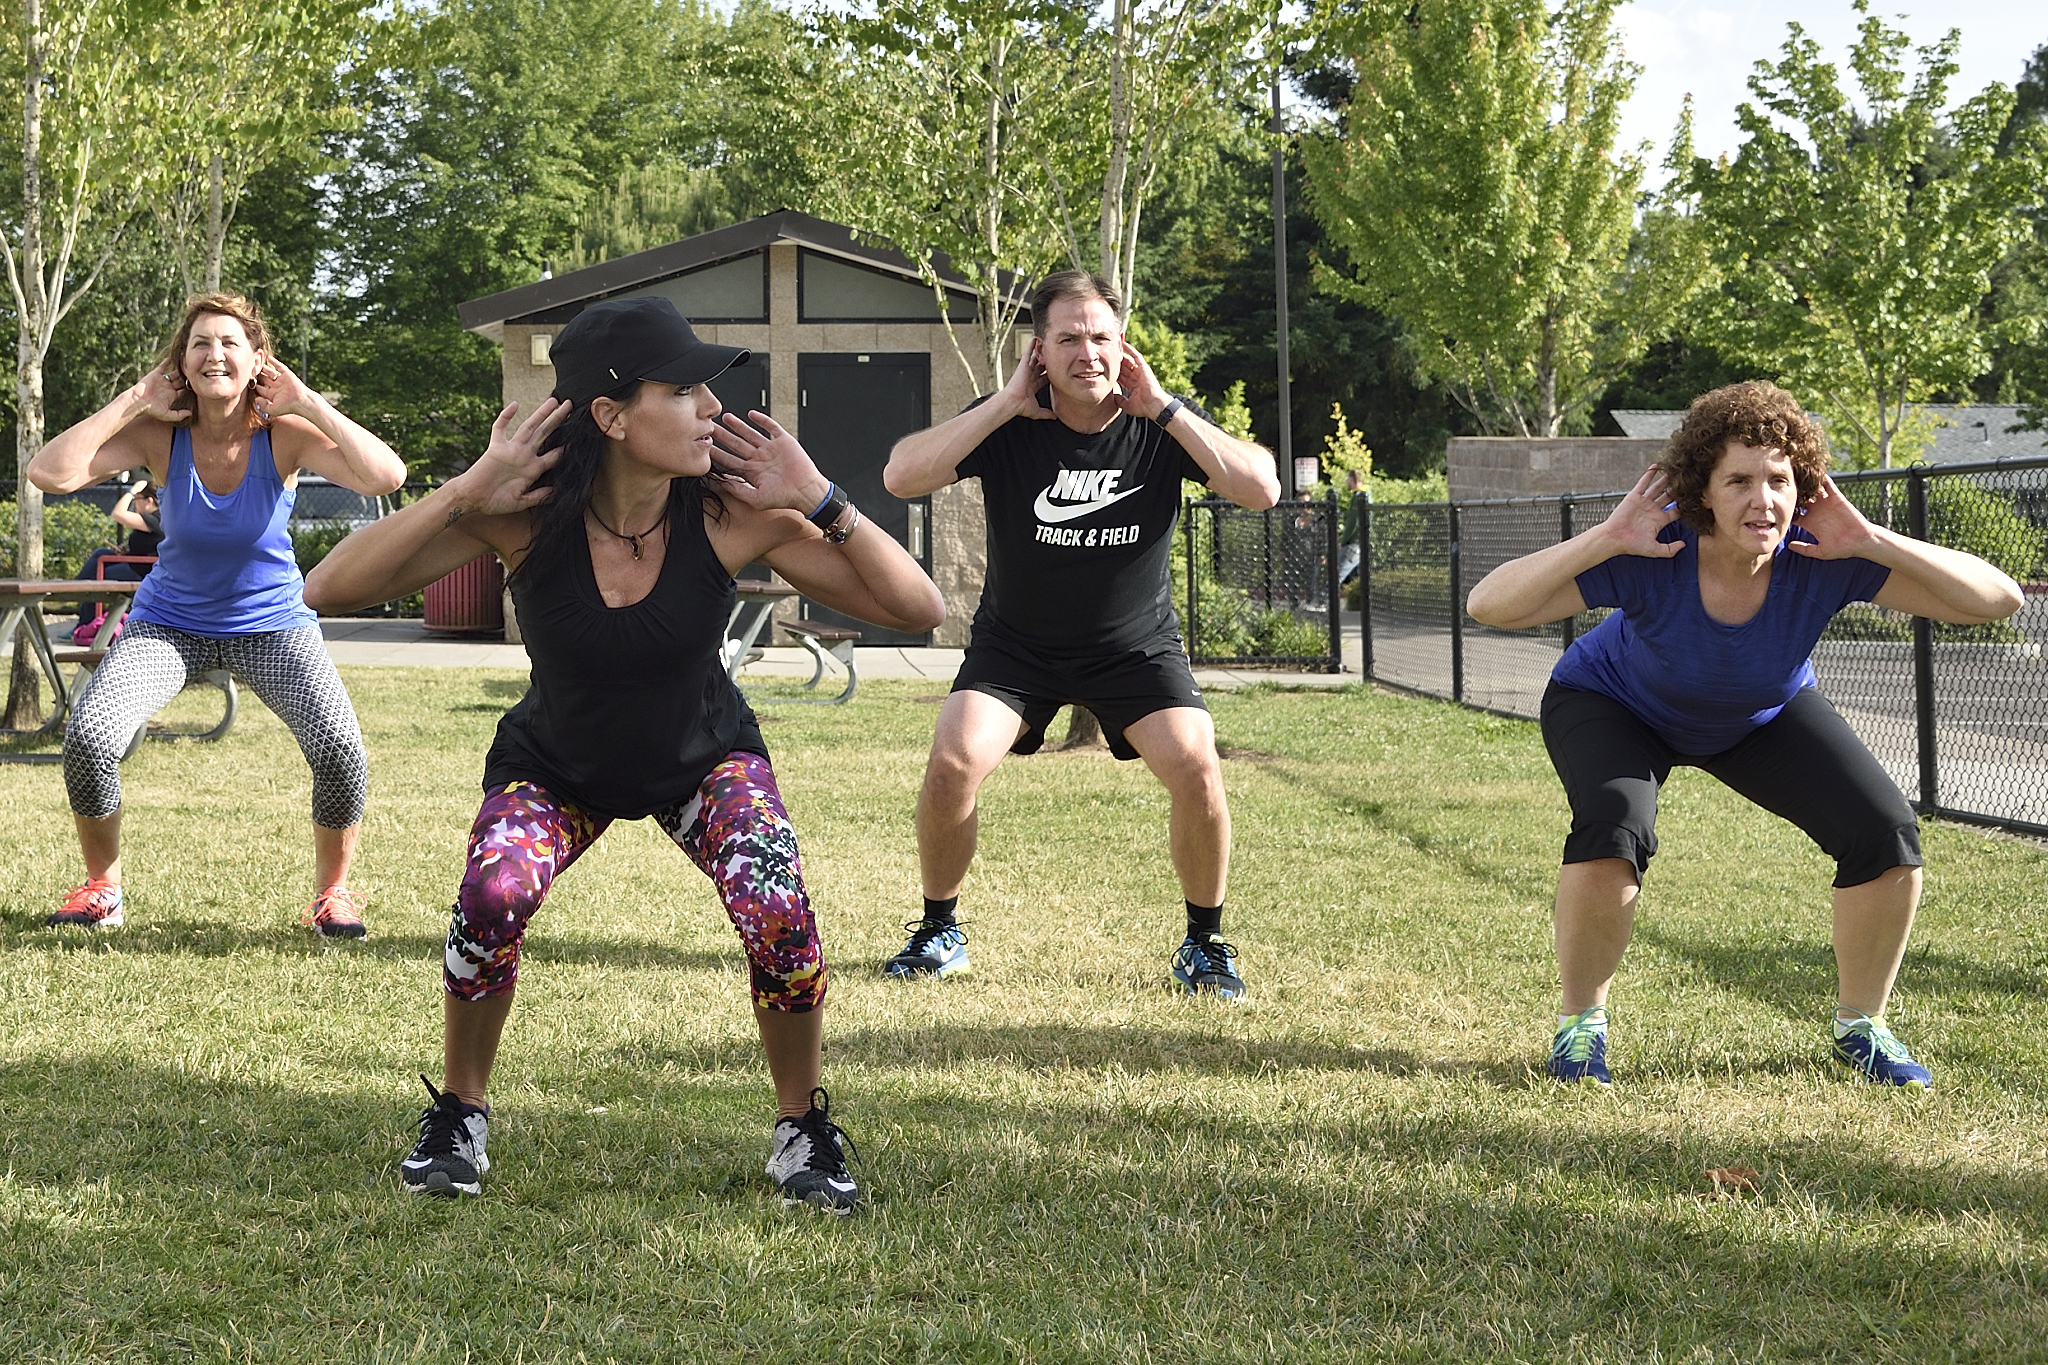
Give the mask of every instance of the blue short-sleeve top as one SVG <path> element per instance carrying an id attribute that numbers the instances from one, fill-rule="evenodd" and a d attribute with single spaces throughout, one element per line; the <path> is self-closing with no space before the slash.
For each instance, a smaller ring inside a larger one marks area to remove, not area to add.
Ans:
<path id="1" fill-rule="evenodd" d="M 1769 721 L 1802 689 L 1816 684 L 1809 654 L 1834 615 L 1850 602 L 1874 600 L 1890 576 L 1890 569 L 1865 559 L 1818 560 L 1778 547 L 1764 604 L 1754 617 L 1738 626 L 1717 622 L 1706 613 L 1700 597 L 1698 531 L 1676 522 L 1659 536 L 1663 542 L 1683 541 L 1684 549 L 1668 559 L 1619 554 L 1577 576 L 1576 583 L 1588 608 L 1613 607 L 1617 610 L 1571 645 L 1552 672 L 1560 685 L 1604 694 L 1628 707 L 1679 753 L 1705 755 L 1723 752 Z M 1787 539 L 1813 540 L 1796 525 Z"/>

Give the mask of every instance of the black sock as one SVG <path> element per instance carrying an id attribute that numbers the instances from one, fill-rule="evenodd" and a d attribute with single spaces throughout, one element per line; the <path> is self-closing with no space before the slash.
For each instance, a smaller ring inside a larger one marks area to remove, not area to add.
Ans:
<path id="1" fill-rule="evenodd" d="M 1223 908 L 1220 904 L 1214 907 L 1201 907 L 1190 901 L 1186 901 L 1187 936 L 1200 940 L 1219 934 Z"/>
<path id="2" fill-rule="evenodd" d="M 957 896 L 940 900 L 925 897 L 924 902 L 924 922 L 933 924 L 946 925 L 954 925 L 958 898 Z"/>

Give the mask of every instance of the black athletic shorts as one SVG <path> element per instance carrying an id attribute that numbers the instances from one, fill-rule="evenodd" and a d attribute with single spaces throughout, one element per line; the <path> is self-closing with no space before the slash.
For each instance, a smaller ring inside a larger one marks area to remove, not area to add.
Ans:
<path id="1" fill-rule="evenodd" d="M 1751 801 L 1797 825 L 1837 862 L 1836 888 L 1863 885 L 1897 866 L 1922 866 L 1917 817 L 1899 789 L 1830 703 L 1813 688 L 1802 689 L 1775 717 L 1726 751 L 1708 756 L 1679 754 L 1627 707 L 1605 695 L 1550 682 L 1541 703 L 1541 727 L 1548 751 L 1566 790 L 1573 818 L 1562 861 L 1567 864 L 1616 857 L 1634 864 L 1639 882 L 1657 848 L 1655 825 L 1658 792 L 1673 766 L 1690 766 L 1708 772 Z"/>
<path id="2" fill-rule="evenodd" d="M 1005 645 L 981 640 L 970 644 L 951 691 L 974 690 L 1002 701 L 1020 716 L 1027 727 L 1010 751 L 1019 754 L 1034 753 L 1043 745 L 1046 726 L 1064 705 L 1082 705 L 1097 717 L 1114 756 L 1122 761 L 1139 757 L 1126 738 L 1125 729 L 1151 713 L 1174 707 L 1206 708 L 1179 638 L 1166 638 L 1149 647 L 1113 653 L 1077 661 L 1036 659 Z"/>

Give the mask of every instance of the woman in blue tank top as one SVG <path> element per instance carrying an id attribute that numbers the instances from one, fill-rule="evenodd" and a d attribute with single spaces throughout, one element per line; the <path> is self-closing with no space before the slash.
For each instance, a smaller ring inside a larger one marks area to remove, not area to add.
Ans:
<path id="1" fill-rule="evenodd" d="M 356 717 L 307 604 L 287 524 L 302 469 L 367 495 L 390 493 L 404 481 L 404 464 L 386 443 L 343 415 L 274 357 L 259 310 L 242 296 L 216 293 L 191 300 L 162 363 L 103 409 L 50 441 L 29 465 L 28 478 L 46 492 L 69 492 L 124 470 L 146 465 L 159 487 L 162 534 L 157 567 L 145 578 L 119 638 L 81 696 L 65 735 L 63 766 L 88 873 L 49 921 L 53 925 L 116 928 L 123 918 L 119 760 L 140 728 L 195 675 L 224 667 L 289 726 L 313 770 L 315 893 L 301 920 L 323 937 L 362 938 L 361 897 L 346 887 L 366 796 L 367 762 Z"/>
<path id="2" fill-rule="evenodd" d="M 763 559 L 813 601 L 896 630 L 927 631 L 945 616 L 938 589 L 892 537 L 864 520 L 789 433 L 764 413 L 724 414 L 709 384 L 748 352 L 701 341 L 669 300 L 642 296 L 590 305 L 554 338 L 555 395 L 522 424 L 515 403 L 499 415 L 488 450 L 471 468 L 421 501 L 350 536 L 313 572 L 307 596 L 328 611 L 400 597 L 489 552 L 505 561 L 533 673 L 530 691 L 503 719 L 483 773 L 484 801 L 473 824 L 443 959 L 445 1091 L 433 1089 L 400 1179 L 409 1192 L 446 1196 L 480 1194 L 488 1131 L 486 1088 L 516 988 L 522 936 L 553 882 L 617 819 L 650 817 L 713 883 L 749 958 L 752 1002 L 777 1100 L 768 1167 L 786 1202 L 846 1214 L 859 1198 L 820 1074 L 826 966 L 794 836 L 755 718 L 725 672 L 721 652 L 738 568 Z"/>
<path id="3" fill-rule="evenodd" d="M 1981 623 L 2010 617 L 2023 603 L 2017 584 L 1983 559 L 1873 527 L 1829 480 L 1826 437 L 1787 391 L 1754 381 L 1719 389 L 1694 400 L 1665 454 L 1599 527 L 1492 571 L 1469 594 L 1467 612 L 1485 625 L 1522 630 L 1603 606 L 1617 609 L 1562 656 L 1540 708 L 1543 734 L 1573 813 L 1555 906 L 1555 936 L 1564 996 L 1547 1070 L 1558 1080 L 1606 1085 L 1607 993 L 1629 940 L 1639 885 L 1654 852 L 1657 794 L 1673 765 L 1696 766 L 1801 828 L 1836 862 L 1833 911 L 1838 977 L 1832 1056 L 1874 1083 L 1926 1088 L 1932 1077 L 1886 1027 L 1882 1014 L 1902 960 L 1922 884 L 1915 812 L 1874 757 L 1816 689 L 1809 654 L 1835 613 L 1854 600 L 1948 622 Z"/>

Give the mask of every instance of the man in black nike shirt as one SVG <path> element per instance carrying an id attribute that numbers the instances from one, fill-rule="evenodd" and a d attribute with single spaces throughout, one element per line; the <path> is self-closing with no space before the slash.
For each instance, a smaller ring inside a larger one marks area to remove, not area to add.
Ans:
<path id="1" fill-rule="evenodd" d="M 1188 934 L 1173 959 L 1172 975 L 1186 989 L 1239 998 L 1245 991 L 1232 948 L 1219 935 L 1232 833 L 1211 720 L 1192 676 L 1171 599 L 1168 567 L 1184 477 L 1251 509 L 1271 507 L 1279 493 L 1272 454 L 1224 432 L 1162 387 L 1144 360 L 1123 338 L 1117 295 L 1105 281 L 1078 271 L 1048 277 L 1032 296 L 1035 337 L 1029 355 L 1001 390 L 943 424 L 902 439 L 892 451 L 884 482 L 897 497 L 917 498 L 966 477 L 982 480 L 990 562 L 966 657 L 939 720 L 916 817 L 926 909 L 905 950 L 885 966 L 891 976 L 943 975 L 967 966 L 966 936 L 955 919 L 958 895 L 976 847 L 976 792 L 1006 752 L 1033 753 L 1060 706 L 1077 703 L 1096 714 L 1116 758 L 1142 757 L 1172 795 L 1171 850 L 1186 901 Z"/>

